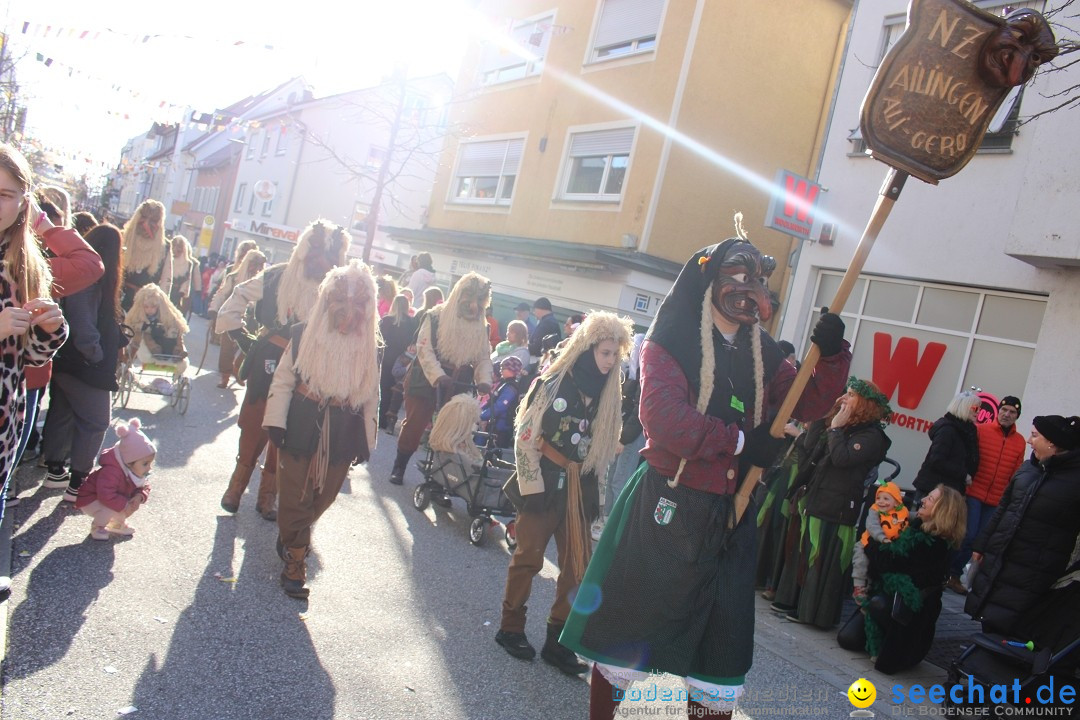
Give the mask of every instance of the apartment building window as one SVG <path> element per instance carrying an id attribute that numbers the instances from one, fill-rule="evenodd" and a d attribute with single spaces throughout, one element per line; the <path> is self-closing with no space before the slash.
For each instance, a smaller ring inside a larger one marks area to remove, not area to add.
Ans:
<path id="1" fill-rule="evenodd" d="M 271 216 L 278 183 L 276 181 L 273 183 L 274 191 L 273 196 L 268 200 L 263 203 L 262 211 L 261 213 L 263 217 L 267 217 Z"/>
<path id="2" fill-rule="evenodd" d="M 370 146 L 367 158 L 365 161 L 365 168 L 374 172 L 378 172 L 387 160 L 388 156 L 388 149 L 374 146 Z"/>
<path id="3" fill-rule="evenodd" d="M 561 194 L 563 200 L 581 200 L 618 201 L 621 196 L 636 128 L 628 127 L 605 130 L 572 133 L 570 137 L 563 190 Z"/>
<path id="4" fill-rule="evenodd" d="M 249 160 L 254 159 L 255 155 L 255 150 L 256 140 L 258 133 L 254 131 L 248 139 L 248 143 L 246 151 L 245 158 Z"/>
<path id="5" fill-rule="evenodd" d="M 524 141 L 523 137 L 499 140 L 462 143 L 459 152 L 458 165 L 454 181 L 452 201 L 491 204 L 510 204 L 520 164 Z"/>
<path id="6" fill-rule="evenodd" d="M 234 208 L 235 212 L 242 212 L 243 204 L 245 198 L 245 194 L 247 189 L 247 183 L 241 183 L 238 188 L 236 200 Z"/>
<path id="7" fill-rule="evenodd" d="M 980 151 L 1010 151 L 1013 137 L 1018 133 L 1023 85 L 1013 89 L 1000 105 L 985 134 L 979 148 Z M 1045 8 L 1045 0 L 1022 0 L 1007 3 L 1000 0 L 984 0 L 975 3 L 980 9 L 996 14 L 1004 15 L 1010 12 L 1021 9 L 1032 9 L 1042 13 Z M 901 15 L 886 17 L 883 24 L 882 38 L 879 50 L 878 65 L 887 53 L 896 43 L 906 28 L 906 16 Z M 867 148 L 860 129 L 856 128 L 849 136 L 853 154 L 864 154 Z"/>
<path id="8" fill-rule="evenodd" d="M 511 46 L 503 46 L 492 43 L 487 49 L 485 57 L 481 65 L 480 80 L 485 85 L 501 83 L 541 74 L 548 47 L 554 20 L 554 12 L 514 23 L 510 33 Z"/>
<path id="9" fill-rule="evenodd" d="M 592 60 L 597 61 L 654 51 L 664 7 L 664 0 L 603 0 L 601 11 L 592 48 Z"/>
<path id="10" fill-rule="evenodd" d="M 271 141 L 271 134 L 269 129 L 264 131 L 263 136 L 260 157 L 266 157 L 268 154 Z"/>
<path id="11" fill-rule="evenodd" d="M 275 156 L 281 156 L 285 154 L 287 150 L 289 138 L 288 133 L 288 126 L 282 125 L 279 130 L 277 137 L 277 141 L 275 151 Z"/>

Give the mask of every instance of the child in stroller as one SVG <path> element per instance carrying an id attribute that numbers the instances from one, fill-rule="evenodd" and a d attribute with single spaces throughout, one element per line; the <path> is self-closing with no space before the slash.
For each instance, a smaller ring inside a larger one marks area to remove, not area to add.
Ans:
<path id="1" fill-rule="evenodd" d="M 478 401 L 471 394 L 463 393 L 454 397 L 439 409 L 427 441 L 428 455 L 419 465 L 425 479 L 414 491 L 414 507 L 424 511 L 429 501 L 450 508 L 452 496 L 462 498 L 467 502 L 467 511 L 472 518 L 469 529 L 470 542 L 479 546 L 483 541 L 487 526 L 495 523 L 491 516 L 513 517 L 515 510 L 501 489 L 514 470 L 514 464 L 501 460 L 499 449 L 495 447 L 490 434 L 481 434 L 489 440 L 483 449 L 477 446 L 473 440 L 479 420 L 480 412 Z M 506 527 L 508 544 L 513 544 L 512 520 Z"/>
<path id="2" fill-rule="evenodd" d="M 518 384 L 520 375 L 524 368 L 522 361 L 516 356 L 510 355 L 500 361 L 498 371 L 501 377 L 498 383 L 493 389 L 485 405 L 480 412 L 480 420 L 486 432 L 494 436 L 495 447 L 505 449 L 513 447 L 514 420 L 521 394 Z M 479 436 L 477 444 L 485 444 L 485 436 Z"/>

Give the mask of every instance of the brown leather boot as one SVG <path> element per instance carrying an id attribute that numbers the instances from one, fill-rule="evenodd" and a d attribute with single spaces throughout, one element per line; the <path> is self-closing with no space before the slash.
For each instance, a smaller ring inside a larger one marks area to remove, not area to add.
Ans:
<path id="1" fill-rule="evenodd" d="M 284 558 L 285 566 L 280 578 L 285 594 L 291 597 L 303 599 L 308 598 L 310 590 L 306 585 L 306 547 L 292 548 L 284 548 Z"/>
<path id="2" fill-rule="evenodd" d="M 256 511 L 265 519 L 269 521 L 276 521 L 277 517 L 277 480 L 276 473 L 269 473 L 264 469 L 261 475 L 256 507 Z"/>
<path id="3" fill-rule="evenodd" d="M 246 489 L 252 474 L 254 470 L 254 466 L 240 464 L 239 461 L 236 465 L 228 486 L 220 501 L 221 507 L 229 513 L 237 513 L 241 498 Z"/>

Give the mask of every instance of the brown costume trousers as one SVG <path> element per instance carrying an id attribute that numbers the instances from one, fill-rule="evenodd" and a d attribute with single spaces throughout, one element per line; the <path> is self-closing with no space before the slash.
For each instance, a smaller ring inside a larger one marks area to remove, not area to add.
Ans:
<path id="1" fill-rule="evenodd" d="M 406 417 L 402 425 L 397 445 L 399 454 L 412 454 L 417 450 L 424 431 L 431 420 L 435 409 L 435 399 L 406 393 L 404 402 Z"/>
<path id="2" fill-rule="evenodd" d="M 220 345 L 218 366 L 218 370 L 223 378 L 228 378 L 233 374 L 234 368 L 234 360 L 238 348 L 234 340 L 227 333 L 223 333 L 217 336 L 220 338 Z"/>
<path id="3" fill-rule="evenodd" d="M 543 566 L 545 551 L 549 541 L 554 535 L 560 572 L 557 580 L 555 600 L 548 617 L 552 623 L 559 624 L 564 623 L 570 612 L 570 594 L 577 584 L 571 573 L 562 569 L 568 566 L 568 542 L 565 510 L 555 503 L 556 507 L 540 512 L 518 512 L 516 525 L 518 545 L 510 561 L 502 609 L 501 630 L 509 632 L 524 632 L 527 608 L 526 603 L 530 595 L 533 578 L 539 573 Z"/>
<path id="4" fill-rule="evenodd" d="M 237 459 L 238 465 L 255 466 L 264 448 L 267 448 L 266 459 L 261 476 L 261 484 L 276 482 L 276 470 L 278 462 L 278 448 L 272 444 L 268 446 L 268 434 L 262 425 L 267 401 L 263 399 L 250 402 L 245 399 L 241 406 L 238 422 L 241 431 Z"/>
<path id="5" fill-rule="evenodd" d="M 348 462 L 328 467 L 321 489 L 315 490 L 313 481 L 309 476 L 309 468 L 315 457 L 301 458 L 283 450 L 279 455 L 279 470 L 278 523 L 280 540 L 285 548 L 302 548 L 310 545 L 312 528 L 320 516 L 332 505 L 340 491 L 350 466 Z"/>

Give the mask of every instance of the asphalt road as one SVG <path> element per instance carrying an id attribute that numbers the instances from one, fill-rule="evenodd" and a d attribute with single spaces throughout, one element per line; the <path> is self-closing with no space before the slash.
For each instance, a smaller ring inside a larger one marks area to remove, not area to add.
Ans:
<path id="1" fill-rule="evenodd" d="M 420 474 L 412 467 L 402 488 L 386 483 L 395 450 L 394 438 L 382 433 L 371 464 L 353 469 L 340 496 L 317 526 L 309 568 L 310 600 L 286 598 L 277 581 L 282 566 L 274 551 L 276 526 L 254 513 L 255 487 L 249 488 L 235 517 L 217 505 L 232 468 L 238 433 L 235 423 L 243 390 L 218 390 L 216 372 L 194 376 L 189 412 L 181 417 L 161 396 L 134 393 L 126 410 L 114 410 L 114 418 L 138 416 L 159 447 L 150 500 L 131 520 L 136 536 L 104 542 L 89 539 L 89 518 L 61 501 L 62 491 L 39 488 L 45 471 L 25 464 L 17 475 L 22 502 L 15 510 L 8 648 L 3 667 L 3 719 L 115 718 L 134 707 L 127 717 L 187 720 L 293 718 L 577 718 L 587 716 L 588 684 L 566 676 L 538 660 L 528 663 L 510 658 L 494 643 L 509 552 L 497 529 L 482 548 L 469 544 L 464 503 L 417 512 L 410 499 Z M 833 718 L 852 710 L 838 690 L 760 646 L 747 686 L 753 697 L 743 717 L 768 717 L 802 701 L 780 698 L 779 692 L 810 692 L 805 705 Z M 539 648 L 554 591 L 555 567 L 550 561 L 534 585 L 527 633 Z M 625 703 L 626 716 L 683 713 L 677 704 Z M 194 359 L 201 353 L 206 321 L 194 317 L 189 342 Z M 679 687 L 672 678 L 661 677 L 659 686 Z M 215 366 L 217 348 L 210 348 L 208 365 Z"/>

